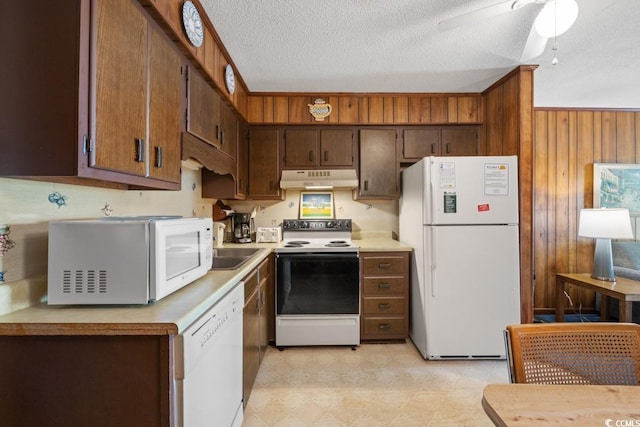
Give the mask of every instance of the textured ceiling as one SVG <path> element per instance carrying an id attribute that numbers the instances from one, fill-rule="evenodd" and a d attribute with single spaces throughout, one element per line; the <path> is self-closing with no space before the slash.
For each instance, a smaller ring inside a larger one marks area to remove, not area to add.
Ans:
<path id="1" fill-rule="evenodd" d="M 493 0 L 200 0 L 250 92 L 481 92 L 517 65 L 532 23 L 541 6 L 533 4 L 526 7 L 444 32 L 438 31 L 437 22 L 501 1 Z M 540 107 L 640 108 L 640 0 L 576 0 L 579 6 L 579 15 L 573 27 L 559 38 L 558 65 L 552 66 L 551 42 L 542 55 L 526 63 L 540 65 L 535 72 L 534 105 Z"/>

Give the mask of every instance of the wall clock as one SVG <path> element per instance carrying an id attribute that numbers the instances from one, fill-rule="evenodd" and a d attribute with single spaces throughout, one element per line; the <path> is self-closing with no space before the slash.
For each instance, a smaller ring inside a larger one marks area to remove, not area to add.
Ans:
<path id="1" fill-rule="evenodd" d="M 182 10 L 182 19 L 185 33 L 193 46 L 200 47 L 203 42 L 203 25 L 199 14 L 194 4 L 190 1 L 185 1 Z"/>
<path id="2" fill-rule="evenodd" d="M 233 68 L 229 63 L 225 68 L 225 84 L 230 94 L 233 94 L 235 90 L 235 77 Z"/>

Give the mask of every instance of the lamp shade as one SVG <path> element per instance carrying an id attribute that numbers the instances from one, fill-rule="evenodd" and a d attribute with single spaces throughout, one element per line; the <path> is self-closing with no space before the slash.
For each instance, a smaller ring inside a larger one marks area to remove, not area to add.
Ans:
<path id="1" fill-rule="evenodd" d="M 582 237 L 615 239 L 628 239 L 633 238 L 630 217 L 628 209 L 604 209 L 583 209 L 580 211 L 578 235 Z"/>
<path id="2" fill-rule="evenodd" d="M 570 28 L 577 19 L 578 11 L 578 6 L 575 0 L 548 0 L 545 5 L 538 15 L 534 23 L 537 33 L 544 37 L 550 38 L 562 34 Z"/>

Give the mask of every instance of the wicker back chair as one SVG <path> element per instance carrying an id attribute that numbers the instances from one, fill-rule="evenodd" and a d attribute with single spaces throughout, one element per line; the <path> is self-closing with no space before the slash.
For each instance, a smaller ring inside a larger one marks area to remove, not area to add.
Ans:
<path id="1" fill-rule="evenodd" d="M 511 382 L 520 383 L 553 384 L 567 384 L 640 385 L 640 324 L 597 322 L 593 323 L 561 323 L 508 325 L 505 334 Z"/>

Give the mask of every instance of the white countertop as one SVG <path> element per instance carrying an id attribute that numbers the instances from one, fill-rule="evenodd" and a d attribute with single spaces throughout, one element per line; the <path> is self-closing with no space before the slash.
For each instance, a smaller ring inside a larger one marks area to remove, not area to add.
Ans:
<path id="1" fill-rule="evenodd" d="M 277 247 L 279 243 L 265 243 L 231 244 L 225 243 L 223 247 L 256 247 L 262 249 L 240 268 L 233 270 L 214 270 L 189 285 L 154 303 L 146 305 L 107 305 L 103 306 L 91 305 L 76 306 L 39 304 L 4 315 L 0 317 L 0 335 L 178 335 L 215 304 L 248 274 L 252 271 Z M 411 247 L 390 238 L 380 237 L 354 240 L 362 252 L 410 251 Z"/>

